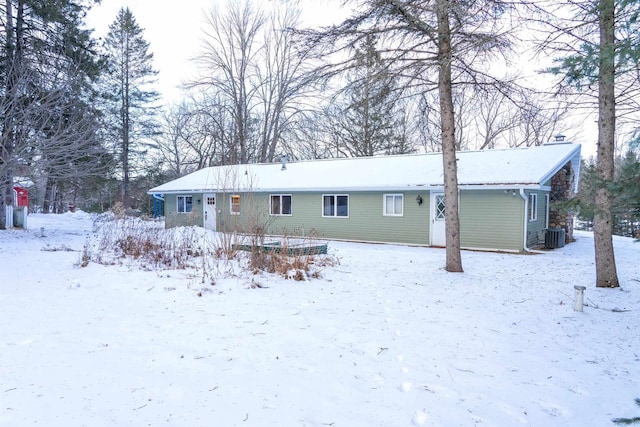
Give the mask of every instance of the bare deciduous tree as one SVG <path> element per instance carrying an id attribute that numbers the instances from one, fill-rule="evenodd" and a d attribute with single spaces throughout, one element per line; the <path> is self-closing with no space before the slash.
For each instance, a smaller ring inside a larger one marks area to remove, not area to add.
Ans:
<path id="1" fill-rule="evenodd" d="M 499 1 L 466 1 L 370 0 L 358 2 L 352 16 L 340 24 L 318 32 L 309 31 L 310 40 L 322 46 L 322 55 L 333 53 L 341 54 L 345 49 L 352 48 L 371 34 L 377 35 L 380 45 L 377 50 L 382 53 L 382 59 L 393 77 L 403 82 L 399 85 L 403 90 L 421 92 L 438 89 L 440 110 L 440 127 L 443 157 L 445 196 L 447 201 L 446 218 L 447 259 L 445 268 L 449 271 L 462 271 L 459 234 L 456 150 L 456 120 L 453 102 L 453 84 L 496 86 L 502 83 L 501 79 L 491 76 L 488 58 L 495 59 L 508 49 L 509 43 L 506 33 L 510 23 L 502 19 L 509 4 Z M 353 66 L 352 62 L 346 61 L 338 55 L 323 69 L 327 75 L 341 73 Z"/>
<path id="2" fill-rule="evenodd" d="M 259 79 L 260 117 L 261 124 L 258 162 L 272 162 L 276 156 L 276 151 L 288 134 L 289 138 L 293 137 L 293 131 L 300 121 L 304 119 L 305 113 L 310 96 L 309 89 L 313 82 L 313 78 L 308 61 L 308 53 L 301 44 L 293 30 L 300 25 L 300 15 L 299 11 L 290 7 L 274 9 L 264 36 L 263 62 L 257 65 Z"/>
<path id="3" fill-rule="evenodd" d="M 265 22 L 263 13 L 255 9 L 249 1 L 233 2 L 229 1 L 224 12 L 215 7 L 207 14 L 203 42 L 203 49 L 196 59 L 202 75 L 188 86 L 203 89 L 215 97 L 219 97 L 222 101 L 221 106 L 228 109 L 231 116 L 231 135 L 230 156 L 226 163 L 247 163 L 251 158 L 252 145 L 251 138 L 253 123 L 253 108 L 257 101 L 257 71 L 254 65 L 260 50 L 259 36 Z"/>
<path id="4" fill-rule="evenodd" d="M 273 161 L 279 149 L 284 149 L 285 140 L 294 138 L 297 133 L 295 127 L 298 121 L 304 120 L 309 100 L 308 88 L 312 82 L 308 61 L 308 53 L 297 41 L 297 34 L 293 31 L 299 23 L 299 12 L 288 5 L 272 7 L 268 13 L 256 7 L 254 3 L 244 0 L 240 2 L 229 1 L 224 9 L 213 8 L 207 16 L 203 48 L 196 60 L 201 70 L 201 76 L 186 86 L 201 90 L 204 94 L 199 103 L 215 105 L 225 110 L 223 117 L 208 117 L 215 123 L 214 127 L 221 133 L 216 140 L 223 155 L 219 159 L 224 164 Z M 219 119 L 227 120 L 224 125 Z"/>

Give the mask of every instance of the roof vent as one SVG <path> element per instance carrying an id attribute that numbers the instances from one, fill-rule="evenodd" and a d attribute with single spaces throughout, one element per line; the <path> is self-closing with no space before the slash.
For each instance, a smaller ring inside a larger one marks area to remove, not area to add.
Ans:
<path id="1" fill-rule="evenodd" d="M 286 170 L 287 156 L 288 155 L 284 154 L 281 156 L 282 168 L 281 166 L 281 171 L 282 171 Z"/>
<path id="2" fill-rule="evenodd" d="M 561 134 L 558 134 L 554 136 L 555 140 L 555 142 L 561 142 L 565 141 L 565 135 Z"/>

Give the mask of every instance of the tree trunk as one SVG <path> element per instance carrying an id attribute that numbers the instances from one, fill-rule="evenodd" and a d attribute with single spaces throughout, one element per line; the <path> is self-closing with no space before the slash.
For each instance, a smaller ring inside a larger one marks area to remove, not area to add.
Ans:
<path id="1" fill-rule="evenodd" d="M 601 181 L 595 196 L 594 235 L 596 274 L 596 287 L 618 287 L 619 283 L 617 274 L 612 237 L 612 197 L 610 189 L 614 174 L 615 124 L 616 119 L 615 102 L 615 33 L 615 0 L 601 0 L 599 9 L 600 43 L 599 72 L 599 107 L 597 163 L 596 172 Z"/>
<path id="2" fill-rule="evenodd" d="M 6 229 L 6 207 L 13 205 L 13 163 L 12 159 L 15 141 L 15 134 L 13 128 L 13 106 L 16 96 L 16 86 L 17 74 L 21 68 L 22 43 L 18 42 L 18 38 L 23 36 L 23 2 L 19 2 L 17 6 L 14 32 L 14 22 L 13 7 L 11 2 L 7 0 L 5 7 L 5 24 L 6 32 L 3 63 L 0 68 L 5 74 L 4 98 L 1 102 L 3 107 L 0 113 L 2 117 L 2 126 L 0 138 L 0 229 Z"/>
<path id="3" fill-rule="evenodd" d="M 451 64 L 452 60 L 451 43 L 451 34 L 449 20 L 449 11 L 450 5 L 448 0 L 437 0 L 438 37 L 439 89 L 441 124 L 445 202 L 446 265 L 445 269 L 449 272 L 463 272 L 460 249 L 457 168 L 456 157 L 455 124 L 452 90 L 452 81 Z"/>
<path id="4" fill-rule="evenodd" d="M 130 104 L 130 88 L 129 79 L 132 71 L 130 65 L 130 59 L 131 52 L 129 34 L 127 34 L 125 42 L 122 75 L 123 80 L 122 85 L 122 107 L 121 115 L 122 137 L 122 154 L 123 178 L 121 196 L 121 201 L 125 207 L 129 207 L 130 177 L 130 149 L 131 145 L 130 136 Z"/>
<path id="5" fill-rule="evenodd" d="M 10 187 L 4 173 L 0 180 L 0 196 L 0 230 L 4 230 L 7 226 L 6 219 L 6 207 L 12 203 L 8 202 L 9 198 L 8 191 L 7 191 Z"/>

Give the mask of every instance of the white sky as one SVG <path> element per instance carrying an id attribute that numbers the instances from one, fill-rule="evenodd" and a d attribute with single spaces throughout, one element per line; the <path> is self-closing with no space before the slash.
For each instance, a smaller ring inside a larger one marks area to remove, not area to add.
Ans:
<path id="1" fill-rule="evenodd" d="M 129 6 L 137 22 L 144 31 L 143 36 L 150 44 L 150 48 L 154 55 L 154 67 L 159 71 L 158 80 L 159 86 L 165 102 L 178 101 L 180 93 L 177 87 L 188 68 L 189 58 L 194 55 L 199 44 L 202 11 L 212 0 L 181 0 L 181 7 L 176 7 L 174 2 L 160 2 L 149 0 L 103 0 L 101 4 L 91 10 L 87 17 L 87 23 L 90 28 L 94 28 L 96 36 L 103 37 L 108 31 L 108 27 L 114 21 L 119 8 Z"/>
<path id="2" fill-rule="evenodd" d="M 143 30 L 144 37 L 150 44 L 150 48 L 154 55 L 154 68 L 159 71 L 157 88 L 161 94 L 165 105 L 179 103 L 183 97 L 179 86 L 195 74 L 196 70 L 192 60 L 200 49 L 205 13 L 215 5 L 224 5 L 228 0 L 181 0 L 179 8 L 174 2 L 165 2 L 150 0 L 102 0 L 101 4 L 90 11 L 87 17 L 87 25 L 95 30 L 96 37 L 103 37 L 108 31 L 108 27 L 114 21 L 119 8 L 129 6 L 137 22 Z M 344 14 L 339 12 L 340 1 L 335 0 L 299 0 L 303 13 L 302 18 L 305 25 L 313 26 L 328 25 Z M 583 158 L 595 155 L 597 129 L 593 118 L 580 119 L 579 129 L 583 129 L 575 138 L 568 132 L 568 136 L 583 145 Z M 535 69 L 528 66 L 528 74 L 535 74 Z M 257 4 L 264 4 L 258 0 Z"/>
<path id="3" fill-rule="evenodd" d="M 143 36 L 150 44 L 150 49 L 154 55 L 154 68 L 159 71 L 158 80 L 158 89 L 163 96 L 164 102 L 168 104 L 180 102 L 181 98 L 180 84 L 195 73 L 195 69 L 190 60 L 196 55 L 200 47 L 205 13 L 217 4 L 222 5 L 226 4 L 226 0 L 181 0 L 178 8 L 175 3 L 150 0 L 102 0 L 101 4 L 90 11 L 87 17 L 88 28 L 94 28 L 96 37 L 103 37 L 108 31 L 109 25 L 114 21 L 120 7 L 129 7 L 138 24 L 143 30 Z M 330 23 L 337 11 L 337 2 L 329 0 L 303 0 L 303 20 L 310 25 L 324 25 Z"/>

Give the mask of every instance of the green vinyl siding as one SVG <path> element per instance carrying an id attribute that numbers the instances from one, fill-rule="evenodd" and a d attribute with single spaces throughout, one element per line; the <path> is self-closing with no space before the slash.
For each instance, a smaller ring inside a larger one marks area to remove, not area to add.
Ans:
<path id="1" fill-rule="evenodd" d="M 349 217 L 323 217 L 322 196 L 331 192 L 291 192 L 291 216 L 269 215 L 269 199 L 272 193 L 217 193 L 217 230 L 222 231 L 237 231 L 250 234 L 258 227 L 273 235 L 314 235 L 318 238 L 429 245 L 430 199 L 428 191 L 417 191 L 395 192 L 341 192 L 335 194 L 349 194 Z M 462 190 L 460 194 L 460 225 L 461 247 L 466 248 L 523 251 L 525 204 L 518 190 L 514 196 L 511 191 L 497 190 Z M 180 193 L 193 196 L 193 210 L 190 214 L 177 213 L 177 194 L 165 194 L 165 219 L 167 228 L 179 226 L 203 225 L 202 206 L 198 201 L 203 199 L 202 194 Z M 538 192 L 538 220 L 527 224 L 528 246 L 536 246 L 528 241 L 538 240 L 544 229 L 546 215 L 545 192 Z M 384 215 L 384 194 L 403 194 L 403 216 Z M 240 195 L 240 215 L 230 215 L 230 200 L 232 194 Z M 420 206 L 415 200 L 419 194 L 423 201 Z"/>
<path id="2" fill-rule="evenodd" d="M 263 193 L 241 194 L 241 215 L 231 216 L 225 207 L 228 202 L 224 201 L 225 195 L 219 195 L 223 212 L 218 215 L 219 230 L 250 232 L 256 224 L 265 228 L 269 234 L 282 235 L 316 235 L 321 238 L 352 240 L 356 241 L 389 242 L 417 244 L 428 244 L 428 235 L 429 207 L 427 202 L 419 206 L 416 201 L 417 194 L 421 194 L 424 200 L 428 201 L 428 194 L 416 192 L 394 193 L 403 195 L 403 216 L 384 216 L 383 211 L 384 201 L 383 192 L 364 192 L 352 193 L 340 192 L 339 194 L 349 195 L 349 217 L 323 217 L 323 195 L 334 194 L 326 192 L 292 192 L 291 209 L 291 216 L 278 216 L 269 214 L 269 198 L 272 193 Z"/>
<path id="3" fill-rule="evenodd" d="M 524 201 L 517 190 L 514 196 L 511 191 L 497 190 L 462 190 L 460 196 L 460 236 L 461 246 L 465 248 L 494 249 L 498 250 L 523 251 L 523 235 Z"/>
<path id="4" fill-rule="evenodd" d="M 529 194 L 537 194 L 537 217 L 535 221 L 530 221 L 527 214 L 527 247 L 534 247 L 544 242 L 544 234 L 546 225 L 547 209 L 546 197 L 544 196 L 549 193 L 542 191 L 525 191 L 525 194 L 529 200 Z"/>
<path id="5" fill-rule="evenodd" d="M 195 225 L 199 226 L 203 226 L 202 205 L 202 194 L 184 193 L 178 194 L 166 194 L 164 199 L 165 213 L 165 224 L 166 228 L 169 228 L 181 226 L 191 226 Z M 192 196 L 192 211 L 188 213 L 177 213 L 177 196 Z"/>
<path id="6" fill-rule="evenodd" d="M 235 231 L 243 233 L 253 233 L 259 227 L 267 231 L 271 221 L 269 211 L 269 194 L 263 193 L 229 192 L 227 193 L 217 193 L 217 208 L 219 213 L 217 215 L 217 230 L 226 232 Z M 240 195 L 239 215 L 231 214 L 231 197 L 236 195 Z"/>

